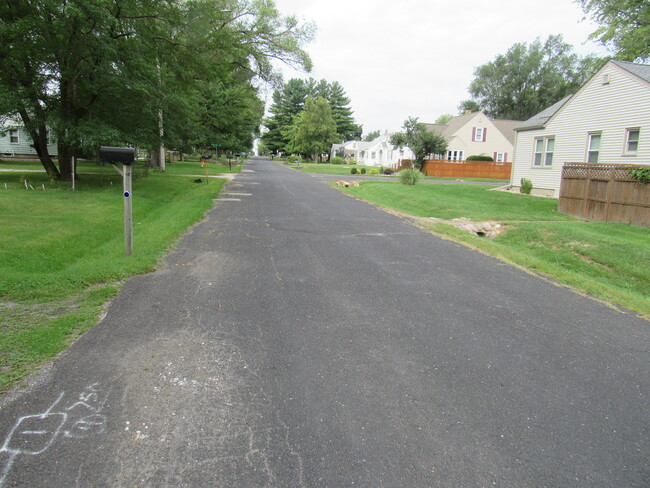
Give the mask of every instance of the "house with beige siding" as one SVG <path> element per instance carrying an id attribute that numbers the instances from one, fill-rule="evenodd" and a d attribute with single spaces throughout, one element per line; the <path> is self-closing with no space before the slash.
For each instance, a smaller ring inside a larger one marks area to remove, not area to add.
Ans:
<path id="1" fill-rule="evenodd" d="M 33 142 L 31 137 L 22 124 L 12 119 L 8 119 L 0 122 L 0 157 L 36 157 L 37 153 L 33 146 Z M 50 135 L 48 142 L 49 155 L 56 156 L 58 153 L 57 144 Z"/>
<path id="2" fill-rule="evenodd" d="M 483 111 L 458 116 L 451 119 L 445 124 L 425 124 L 428 130 L 444 137 L 449 142 L 446 154 L 438 155 L 439 159 L 456 160 L 464 160 L 470 156 L 489 156 L 498 162 L 511 162 L 514 151 L 514 128 L 523 122 L 522 121 L 502 120 L 490 119 Z"/>
<path id="3" fill-rule="evenodd" d="M 567 97 L 533 117 L 516 128 L 516 145 L 511 180 L 511 186 L 519 187 L 522 178 L 531 179 L 535 193 L 558 197 L 563 163 L 587 162 L 613 164 L 650 164 L 650 65 L 613 60 L 608 62 L 572 96 Z"/>

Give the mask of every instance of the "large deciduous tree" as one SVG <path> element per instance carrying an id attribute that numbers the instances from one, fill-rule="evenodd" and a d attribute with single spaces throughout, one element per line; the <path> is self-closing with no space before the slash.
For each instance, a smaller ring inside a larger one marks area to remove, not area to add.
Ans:
<path id="1" fill-rule="evenodd" d="M 525 120 L 568 95 L 574 93 L 585 81 L 589 79 L 602 64 L 603 60 L 593 55 L 582 57 L 572 52 L 572 46 L 564 42 L 561 35 L 552 35 L 543 43 L 538 39 L 529 45 L 525 43 L 516 43 L 504 54 L 500 54 L 492 61 L 478 67 L 474 71 L 475 78 L 470 85 L 469 92 L 485 113 L 494 118 Z"/>
<path id="2" fill-rule="evenodd" d="M 446 153 L 447 147 L 447 142 L 444 137 L 432 132 L 428 131 L 425 124 L 419 122 L 418 118 L 410 117 L 403 124 L 403 131 L 392 134 L 390 141 L 393 145 L 400 148 L 407 147 L 414 153 L 415 159 L 415 165 L 417 169 L 421 169 L 425 159 L 430 155 Z"/>
<path id="3" fill-rule="evenodd" d="M 622 59 L 630 61 L 650 61 L 650 3 L 646 0 L 577 0 L 583 9 L 600 27 L 591 34 L 590 38 L 601 42 L 612 49 L 616 57 Z"/>
<path id="4" fill-rule="evenodd" d="M 32 137 L 37 153 L 51 176 L 67 176 L 70 171 L 70 159 L 82 145 L 129 144 L 152 149 L 165 144 L 189 145 L 195 139 L 211 140 L 222 137 L 233 148 L 251 144 L 253 134 L 261 121 L 261 103 L 253 84 L 254 78 L 275 82 L 279 76 L 272 63 L 272 59 L 280 59 L 292 65 L 310 69 L 310 59 L 301 46 L 311 38 L 312 27 L 300 25 L 295 18 L 282 16 L 271 0 L 8 0 L 0 5 L 0 94 L 6 95 L 0 104 L 3 112 L 19 116 Z M 53 127 L 59 147 L 59 168 L 53 163 L 46 146 L 47 127 Z M 214 122 L 218 111 L 237 120 Z"/>
<path id="5" fill-rule="evenodd" d="M 331 107 L 327 100 L 323 97 L 309 97 L 305 104 L 305 108 L 297 118 L 293 135 L 293 144 L 296 151 L 311 156 L 315 159 L 324 153 L 329 152 L 330 147 L 338 138 L 336 122 L 333 117 Z"/>

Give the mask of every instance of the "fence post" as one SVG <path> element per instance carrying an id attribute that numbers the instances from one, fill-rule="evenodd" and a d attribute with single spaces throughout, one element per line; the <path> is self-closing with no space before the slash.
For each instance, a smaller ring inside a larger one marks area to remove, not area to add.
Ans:
<path id="1" fill-rule="evenodd" d="M 608 177 L 606 193 L 605 221 L 609 223 L 609 215 L 611 203 L 611 189 L 614 185 L 615 168 L 611 167 L 608 172 Z"/>
<path id="2" fill-rule="evenodd" d="M 583 193 L 583 205 L 582 218 L 587 219 L 587 212 L 589 195 L 591 183 L 591 170 L 590 166 L 587 170 L 587 175 L 585 189 Z"/>

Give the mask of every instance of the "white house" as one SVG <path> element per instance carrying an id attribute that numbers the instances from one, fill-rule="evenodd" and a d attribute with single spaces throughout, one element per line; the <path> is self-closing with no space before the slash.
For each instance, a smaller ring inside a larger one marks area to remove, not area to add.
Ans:
<path id="1" fill-rule="evenodd" d="M 336 155 L 335 151 L 344 152 L 345 156 L 354 158 L 358 164 L 372 166 L 392 166 L 397 164 L 401 159 L 413 159 L 414 155 L 410 149 L 406 147 L 401 149 L 394 146 L 390 143 L 390 134 L 386 131 L 381 135 L 372 141 L 349 141 L 343 144 L 337 145 L 333 145 L 332 150 L 333 155 Z"/>
<path id="2" fill-rule="evenodd" d="M 457 116 L 451 119 L 445 124 L 426 124 L 428 130 L 445 137 L 448 143 L 447 154 L 439 155 L 442 159 L 453 160 L 464 160 L 468 157 L 474 155 L 491 156 L 496 162 L 511 162 L 514 151 L 514 128 L 523 122 L 522 121 L 504 120 L 493 120 L 480 111 Z"/>
<path id="3" fill-rule="evenodd" d="M 650 65 L 613 60 L 608 62 L 573 95 L 562 100 L 536 115 L 516 128 L 516 148 L 510 184 L 518 188 L 522 178 L 531 179 L 535 193 L 559 197 L 562 167 L 566 162 L 588 162 L 614 164 L 650 164 Z"/>
<path id="4" fill-rule="evenodd" d="M 32 145 L 33 143 L 32 139 L 21 123 L 11 119 L 0 121 L 0 156 L 10 157 L 23 156 L 33 157 L 37 155 L 36 151 Z M 48 137 L 48 146 L 49 154 L 55 157 L 58 153 L 58 148 L 56 143 L 52 137 Z"/>

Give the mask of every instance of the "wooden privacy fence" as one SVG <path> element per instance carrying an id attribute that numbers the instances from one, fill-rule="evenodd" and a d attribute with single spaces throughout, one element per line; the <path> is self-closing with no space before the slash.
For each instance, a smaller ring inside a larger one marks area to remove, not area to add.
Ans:
<path id="1" fill-rule="evenodd" d="M 505 163 L 489 161 L 459 161 L 437 160 L 424 160 L 422 172 L 429 176 L 459 178 L 483 178 L 509 180 L 511 173 L 511 163 Z M 402 160 L 396 168 L 397 172 L 405 167 L 411 167 L 411 160 Z"/>
<path id="2" fill-rule="evenodd" d="M 629 223 L 640 226 L 650 227 L 650 184 L 639 183 L 630 176 L 629 170 L 641 168 L 648 166 L 613 164 L 581 163 L 565 163 L 563 168 L 558 208 L 559 212 L 577 216 L 589 220 L 609 222 Z"/>

